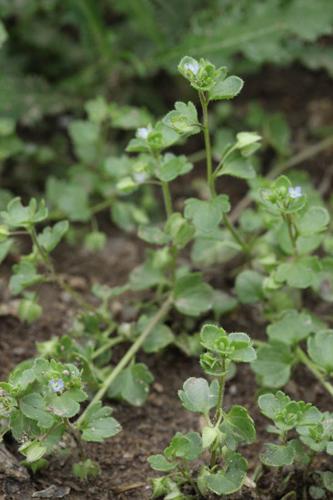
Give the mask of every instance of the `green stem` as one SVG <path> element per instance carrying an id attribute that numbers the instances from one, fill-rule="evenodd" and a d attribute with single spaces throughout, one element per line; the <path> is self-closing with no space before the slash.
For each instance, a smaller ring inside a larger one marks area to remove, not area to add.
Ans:
<path id="1" fill-rule="evenodd" d="M 203 119 L 203 128 L 205 147 L 206 155 L 206 159 L 207 181 L 209 187 L 211 198 L 216 198 L 215 178 L 213 170 L 212 152 L 209 128 L 208 106 L 208 102 L 204 93 L 199 91 L 199 96 L 202 109 Z M 242 248 L 245 253 L 249 254 L 249 249 L 246 243 L 240 235 L 236 229 L 230 221 L 227 215 L 224 212 L 223 216 L 223 220 L 228 230 L 231 234 L 234 239 Z"/>
<path id="2" fill-rule="evenodd" d="M 227 365 L 226 367 L 226 364 L 224 359 L 223 362 L 223 374 L 220 376 L 219 381 L 219 388 L 217 401 L 215 413 L 213 420 L 214 424 L 218 426 L 219 418 L 221 419 L 223 414 L 223 402 L 225 386 Z M 217 450 L 213 449 L 211 453 L 210 466 L 210 468 L 212 468 L 216 465 L 217 459 Z"/>
<path id="3" fill-rule="evenodd" d="M 241 247 L 246 254 L 249 254 L 250 251 L 248 245 L 240 235 L 229 219 L 226 213 L 223 213 L 223 221 L 226 227 L 227 228 L 234 239 Z"/>
<path id="4" fill-rule="evenodd" d="M 125 341 L 126 340 L 122 337 L 114 337 L 116 338 L 112 338 L 95 351 L 93 353 L 91 357 L 92 360 L 96 359 L 98 357 L 106 351 L 111 348 Z"/>
<path id="5" fill-rule="evenodd" d="M 158 323 L 164 318 L 171 308 L 172 302 L 172 298 L 170 295 L 162 305 L 158 311 L 149 322 L 141 334 L 131 346 L 103 383 L 99 390 L 81 415 L 77 420 L 77 424 L 80 424 L 83 420 L 89 408 L 101 400 L 106 393 L 109 387 L 116 378 L 132 359 L 140 348 L 145 340 Z"/>
<path id="6" fill-rule="evenodd" d="M 170 189 L 169 184 L 168 182 L 164 182 L 162 181 L 161 183 L 162 187 L 164 203 L 166 214 L 168 219 L 173 213 L 172 201 Z"/>
<path id="7" fill-rule="evenodd" d="M 286 214 L 284 217 L 284 219 L 286 223 L 287 224 L 289 237 L 291 241 L 293 247 L 294 255 L 296 256 L 298 255 L 297 244 L 296 245 L 297 240 L 297 236 L 296 229 L 293 223 L 292 218 L 290 214 Z"/>
<path id="8" fill-rule="evenodd" d="M 67 429 L 69 433 L 73 438 L 78 449 L 80 461 L 83 461 L 85 457 L 83 446 L 81 439 L 80 432 L 73 426 L 69 420 L 70 419 L 66 419 Z"/>
<path id="9" fill-rule="evenodd" d="M 212 199 L 216 196 L 215 183 L 213 173 L 212 155 L 211 144 L 209 129 L 208 106 L 208 102 L 203 92 L 199 92 L 199 96 L 202 109 L 203 117 L 203 130 L 205 146 L 206 154 L 206 163 L 207 181 L 209 188 Z"/>
<path id="10" fill-rule="evenodd" d="M 307 367 L 311 372 L 317 379 L 331 396 L 333 397 L 333 385 L 325 379 L 324 375 L 323 375 L 315 364 L 308 357 L 303 350 L 299 347 L 297 347 L 296 352 L 298 358 L 301 362 L 307 366 Z"/>

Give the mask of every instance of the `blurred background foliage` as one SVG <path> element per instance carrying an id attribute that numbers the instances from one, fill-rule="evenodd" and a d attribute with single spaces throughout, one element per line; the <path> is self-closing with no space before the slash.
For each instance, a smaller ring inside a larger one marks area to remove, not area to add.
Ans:
<path id="1" fill-rule="evenodd" d="M 66 206 L 70 200 L 81 200 L 77 211 L 83 220 L 88 218 L 88 199 L 91 193 L 102 192 L 102 199 L 112 195 L 114 179 L 119 171 L 128 168 L 128 159 L 116 160 L 130 136 L 126 131 L 145 125 L 166 111 L 177 98 L 192 98 L 176 74 L 177 63 L 184 54 L 211 59 L 216 64 L 229 66 L 230 71 L 246 76 L 260 71 L 264 65 L 283 67 L 296 63 L 315 70 L 322 70 L 333 78 L 333 49 L 331 41 L 333 21 L 333 4 L 332 0 L 175 0 L 7 0 L 0 0 L 0 152 L 1 206 L 5 205 L 12 192 L 29 195 L 46 190 L 49 202 L 59 209 L 59 197 L 64 200 L 63 213 L 73 213 L 75 206 Z M 289 130 L 282 115 L 274 115 L 265 121 L 275 129 L 273 136 L 279 154 L 288 154 Z M 255 126 L 264 120 L 263 112 L 254 106 L 247 120 Z M 230 108 L 225 108 L 215 116 L 216 124 L 231 116 Z M 97 164 L 103 164 L 102 175 L 93 171 Z M 131 227 L 129 213 L 120 215 Z M 110 184 L 105 186 L 105 175 L 109 176 Z"/>

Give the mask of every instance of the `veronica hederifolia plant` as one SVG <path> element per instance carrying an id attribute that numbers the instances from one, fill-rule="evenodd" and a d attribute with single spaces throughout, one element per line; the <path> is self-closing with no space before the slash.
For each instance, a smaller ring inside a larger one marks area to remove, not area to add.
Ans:
<path id="1" fill-rule="evenodd" d="M 163 478 L 153 479 L 153 494 L 155 498 L 169 494 L 177 490 L 180 496 L 182 487 L 189 484 L 195 497 L 205 496 L 212 493 L 222 496 L 231 494 L 239 490 L 246 479 L 247 463 L 245 458 L 236 450 L 241 443 L 252 443 L 256 436 L 254 423 L 246 408 L 239 405 L 226 409 L 223 402 L 226 379 L 233 363 L 254 361 L 256 354 L 251 341 L 245 333 L 226 333 L 224 329 L 207 323 L 201 330 L 200 339 L 204 351 L 199 359 L 203 372 L 212 379 L 190 377 L 184 384 L 178 395 L 184 407 L 189 411 L 201 414 L 205 422 L 201 432 L 177 433 L 162 454 L 152 456 L 148 459 L 152 468 L 166 474 Z M 194 461 L 202 458 L 207 450 L 210 457 L 209 464 L 202 466 L 198 472 L 190 465 Z"/>

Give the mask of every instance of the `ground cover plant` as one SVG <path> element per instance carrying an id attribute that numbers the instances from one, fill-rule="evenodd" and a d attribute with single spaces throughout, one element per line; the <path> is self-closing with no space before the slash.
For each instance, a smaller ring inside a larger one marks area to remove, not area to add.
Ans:
<path id="1" fill-rule="evenodd" d="M 297 59 L 311 67 L 320 65 L 304 55 L 309 47 L 316 54 L 319 46 L 307 43 L 330 33 L 331 9 L 327 2 L 324 16 L 304 2 L 292 0 L 263 6 L 255 1 L 256 30 L 262 22 L 275 33 L 281 16 L 285 24 L 270 41 L 264 54 L 256 50 L 251 17 L 241 34 L 248 45 L 226 50 L 222 65 L 215 53 L 215 34 L 221 26 L 214 17 L 214 8 L 197 5 L 192 18 L 211 26 L 211 34 L 202 29 L 189 35 L 187 22 L 177 51 L 156 30 L 155 5 L 141 14 L 131 2 L 114 5 L 121 25 L 129 26 L 138 15 L 137 31 L 148 30 L 155 50 L 137 47 L 132 55 L 130 76 L 123 65 L 129 40 L 123 40 L 119 26 L 112 41 L 124 47 L 121 57 L 111 62 L 128 86 L 135 75 L 154 75 L 159 67 L 167 71 L 166 82 L 175 82 L 166 103 L 150 105 L 137 84 L 138 100 L 123 97 L 112 102 L 97 80 L 107 75 L 111 40 L 102 21 L 110 6 L 72 3 L 68 13 L 55 1 L 46 9 L 34 1 L 29 9 L 14 14 L 15 6 L 4 6 L 4 22 L 15 24 L 15 35 L 7 49 L 21 44 L 22 26 L 41 15 L 47 24 L 55 11 L 61 14 L 57 22 L 65 32 L 64 43 L 71 47 L 79 17 L 87 22 L 86 35 L 97 43 L 91 54 L 76 52 L 55 60 L 69 70 L 73 56 L 86 61 L 86 75 L 73 65 L 71 78 L 57 81 L 57 90 L 71 99 L 79 87 L 73 81 L 85 77 L 93 92 L 83 92 L 77 101 L 62 101 L 65 136 L 50 134 L 51 141 L 27 147 L 34 127 L 20 128 L 20 116 L 0 118 L 3 170 L 5 182 L 0 191 L 0 261 L 4 272 L 0 318 L 4 318 L 3 367 L 0 385 L 0 483 L 6 498 L 17 498 L 21 494 L 75 498 L 76 492 L 83 498 L 285 498 L 330 498 L 333 491 L 333 405 L 333 313 L 332 166 L 327 152 L 333 147 L 332 128 L 319 113 L 305 129 L 315 143 L 294 151 L 292 117 L 257 100 L 244 101 L 240 112 L 234 103 L 242 102 L 250 65 L 255 72 L 274 53 L 281 63 Z M 227 4 L 235 36 L 246 18 L 246 10 Z M 305 9 L 310 22 L 296 32 L 292 19 Z M 325 159 L 309 173 L 295 168 L 306 161 L 316 162 L 318 156 Z M 4 28 L 0 34 L 3 43 L 7 36 Z M 44 166 L 48 175 L 36 171 Z M 324 56 L 321 65 L 330 68 Z M 32 171 L 24 168 L 31 161 Z M 15 185 L 25 179 L 21 189 Z"/>

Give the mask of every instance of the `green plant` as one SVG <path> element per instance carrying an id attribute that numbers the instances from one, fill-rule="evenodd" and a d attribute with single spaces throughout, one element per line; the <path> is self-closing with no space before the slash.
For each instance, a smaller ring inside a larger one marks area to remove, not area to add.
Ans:
<path id="1" fill-rule="evenodd" d="M 25 458 L 25 464 L 35 470 L 47 464 L 45 457 L 55 452 L 66 435 L 72 436 L 78 449 L 80 461 L 84 459 L 84 452 L 82 441 L 102 442 L 106 439 L 115 436 L 121 429 L 120 424 L 112 417 L 110 407 L 102 407 L 101 403 L 95 404 L 80 422 L 73 420 L 80 412 L 82 403 L 88 399 L 88 395 L 84 390 L 81 373 L 75 365 L 69 363 L 63 364 L 53 360 L 49 361 L 42 358 L 21 362 L 8 377 L 8 382 L 0 382 L 0 432 L 1 436 L 10 431 L 15 440 L 20 444 L 19 451 Z M 76 471 L 81 467 L 77 464 Z"/>
<path id="2" fill-rule="evenodd" d="M 238 405 L 226 409 L 223 403 L 225 383 L 233 363 L 254 361 L 256 355 L 250 339 L 245 333 L 226 333 L 224 329 L 211 324 L 204 324 L 200 334 L 200 341 L 204 350 L 200 358 L 200 364 L 206 375 L 213 378 L 210 384 L 206 378 L 188 378 L 178 394 L 184 407 L 189 411 L 201 414 L 206 422 L 200 432 L 177 433 L 162 454 L 150 456 L 148 460 L 154 470 L 166 473 L 162 478 L 153 479 L 153 498 L 162 496 L 166 498 L 177 492 L 178 496 L 183 495 L 179 489 L 189 485 L 195 497 L 199 497 L 214 493 L 220 496 L 229 495 L 239 490 L 242 486 L 246 477 L 247 461 L 236 449 L 241 444 L 254 442 L 256 436 L 254 423 L 246 408 Z M 207 450 L 210 456 L 209 464 L 201 466 L 200 470 L 196 472 L 191 463 L 204 458 Z"/>
<path id="3" fill-rule="evenodd" d="M 267 443 L 260 457 L 263 464 L 268 467 L 278 468 L 294 464 L 303 469 L 306 474 L 310 476 L 310 465 L 316 455 L 323 452 L 329 455 L 333 455 L 333 427 L 332 414 L 328 412 L 321 412 L 313 405 L 300 401 L 294 401 L 281 391 L 277 391 L 275 394 L 269 393 L 259 396 L 258 404 L 262 413 L 274 423 L 266 428 L 270 432 L 278 436 L 278 443 Z M 323 475 L 324 485 L 329 492 L 333 489 L 329 472 L 318 472 Z M 292 437 L 293 432 L 297 437 Z"/>

